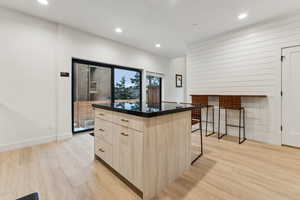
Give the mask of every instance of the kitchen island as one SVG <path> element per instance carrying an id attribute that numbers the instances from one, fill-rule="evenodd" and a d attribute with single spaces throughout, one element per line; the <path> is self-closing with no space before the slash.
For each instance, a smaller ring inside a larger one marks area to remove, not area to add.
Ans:
<path id="1" fill-rule="evenodd" d="M 151 105 L 140 103 L 122 103 L 106 104 L 94 104 L 95 114 L 95 158 L 100 161 L 129 186 L 143 199 L 152 199 L 168 185 L 181 175 L 191 166 L 191 111 L 198 108 L 191 105 L 187 105 L 164 103 Z"/>

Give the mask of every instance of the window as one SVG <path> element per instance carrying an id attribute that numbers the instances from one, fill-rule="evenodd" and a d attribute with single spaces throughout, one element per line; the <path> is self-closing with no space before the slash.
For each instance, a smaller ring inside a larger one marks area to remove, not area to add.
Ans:
<path id="1" fill-rule="evenodd" d="M 125 69 L 121 69 L 115 68 L 114 71 L 114 98 L 115 102 L 127 102 L 140 103 L 141 99 L 141 72 Z"/>
<path id="2" fill-rule="evenodd" d="M 72 74 L 72 127 L 73 133 L 76 133 L 84 131 L 93 130 L 94 126 L 94 113 L 92 108 L 92 104 L 101 103 L 130 102 L 141 103 L 142 94 L 141 89 L 141 71 L 134 69 L 117 66 L 101 63 L 92 62 L 78 59 L 73 59 Z"/>

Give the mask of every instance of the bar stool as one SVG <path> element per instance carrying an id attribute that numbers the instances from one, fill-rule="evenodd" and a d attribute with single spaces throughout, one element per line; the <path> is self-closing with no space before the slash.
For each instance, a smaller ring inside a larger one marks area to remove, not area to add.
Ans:
<path id="1" fill-rule="evenodd" d="M 234 127 L 239 128 L 239 144 L 241 144 L 245 142 L 247 140 L 245 130 L 245 110 L 242 106 L 241 108 L 241 97 L 239 96 L 219 96 L 219 103 L 218 122 L 218 139 L 222 139 L 224 136 L 228 135 L 228 127 Z M 227 110 L 234 110 L 239 111 L 239 125 L 228 124 L 227 119 Z M 225 110 L 225 134 L 221 135 L 220 132 L 220 110 L 223 109 Z M 243 129 L 243 137 L 241 137 L 241 129 Z M 243 120 L 241 119 L 242 117 L 242 112 L 243 114 Z M 243 121 L 243 123 L 240 122 Z"/>
<path id="2" fill-rule="evenodd" d="M 192 160 L 191 165 L 193 165 L 199 158 L 203 156 L 203 137 L 202 124 L 201 119 L 202 121 L 202 111 L 201 111 L 203 106 L 201 105 L 197 105 L 190 103 L 185 103 L 183 102 L 179 104 L 192 105 L 198 107 L 194 109 L 193 108 L 191 115 L 191 124 L 192 126 L 199 123 L 200 128 L 192 131 L 192 133 L 196 132 L 196 131 L 200 130 L 200 153 L 196 158 Z"/>
<path id="3" fill-rule="evenodd" d="M 202 133 L 202 123 L 200 123 L 202 120 L 202 114 L 201 109 L 202 111 L 202 106 L 198 104 L 188 103 L 182 102 L 179 104 L 188 105 L 199 106 L 199 108 L 197 109 L 193 109 L 191 115 L 191 121 L 192 119 L 191 124 L 192 126 L 198 124 L 199 122 L 199 127 L 201 128 L 192 131 L 192 133 L 197 131 L 200 130 L 201 135 Z"/>
<path id="4" fill-rule="evenodd" d="M 200 118 L 198 117 L 200 119 L 199 122 L 200 123 L 199 127 L 201 130 L 202 132 L 202 123 L 204 122 L 206 127 L 205 128 L 206 133 L 205 134 L 206 137 L 210 136 L 215 134 L 214 129 L 214 106 L 208 104 L 208 95 L 192 95 L 192 104 L 195 105 L 201 105 L 201 107 L 206 109 L 206 116 L 205 120 L 202 120 L 202 110 L 200 110 Z M 212 133 L 208 134 L 208 123 L 211 124 L 212 124 Z M 212 112 L 212 121 L 209 121 L 208 116 L 209 112 L 210 108 Z M 197 116 L 196 117 L 197 119 Z"/>
<path id="5" fill-rule="evenodd" d="M 204 120 L 201 121 L 206 123 L 206 132 L 205 136 L 207 137 L 215 134 L 214 129 L 215 124 L 214 121 L 214 106 L 212 105 L 208 105 L 207 103 L 206 108 L 206 120 L 202 121 Z M 212 121 L 209 121 L 208 117 L 209 109 L 210 108 L 211 108 L 212 114 Z M 208 123 L 212 124 L 212 133 L 208 134 L 207 135 L 208 131 Z"/>
<path id="6" fill-rule="evenodd" d="M 202 157 L 204 152 L 203 151 L 203 139 L 202 122 L 202 106 L 200 105 L 193 105 L 198 107 L 197 109 L 193 109 L 192 112 L 192 116 L 191 120 L 192 118 L 191 124 L 194 125 L 198 123 L 199 123 L 199 129 L 197 129 L 191 132 L 193 133 L 199 130 L 200 130 L 200 145 L 201 145 L 200 149 L 200 153 L 196 158 L 192 160 L 191 165 L 192 165 L 201 157 Z"/>

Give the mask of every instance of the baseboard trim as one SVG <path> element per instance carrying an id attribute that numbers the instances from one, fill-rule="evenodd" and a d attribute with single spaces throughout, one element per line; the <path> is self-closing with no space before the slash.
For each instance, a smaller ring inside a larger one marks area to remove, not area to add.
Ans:
<path id="1" fill-rule="evenodd" d="M 66 133 L 61 135 L 55 136 L 57 135 L 50 136 L 40 137 L 42 138 L 26 140 L 21 142 L 8 144 L 2 145 L 0 145 L 0 152 L 10 151 L 13 150 L 29 147 L 37 145 L 44 144 L 56 141 L 58 141 L 66 139 L 72 138 L 72 133 Z"/>
<path id="2" fill-rule="evenodd" d="M 300 147 L 296 146 L 289 145 L 283 144 L 281 146 L 295 149 L 300 150 Z"/>
<path id="3" fill-rule="evenodd" d="M 71 133 L 65 133 L 57 136 L 57 141 L 68 139 L 72 138 L 73 134 Z"/>
<path id="4" fill-rule="evenodd" d="M 56 135 L 52 135 L 54 136 L 49 136 L 43 137 L 36 139 L 26 140 L 21 142 L 9 144 L 4 145 L 0 145 L 0 152 L 2 152 L 14 150 L 23 148 L 28 147 L 34 146 L 36 145 L 43 144 L 51 142 L 56 141 Z"/>

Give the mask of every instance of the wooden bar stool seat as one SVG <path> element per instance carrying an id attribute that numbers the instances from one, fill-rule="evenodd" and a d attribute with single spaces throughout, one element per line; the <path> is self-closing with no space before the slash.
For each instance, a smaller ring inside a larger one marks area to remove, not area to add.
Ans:
<path id="1" fill-rule="evenodd" d="M 245 107 L 244 109 L 241 105 L 241 96 L 220 96 L 219 99 L 219 103 L 218 122 L 218 139 L 222 139 L 224 136 L 228 135 L 228 127 L 234 127 L 239 129 L 239 144 L 241 144 L 247 140 L 246 138 L 245 127 Z M 227 111 L 230 110 L 234 110 L 239 111 L 239 124 L 237 125 L 232 124 L 228 124 L 227 119 Z M 221 135 L 220 130 L 220 110 L 223 109 L 225 110 L 225 134 Z M 241 135 L 241 129 L 243 129 L 243 138 Z M 242 113 L 243 115 L 243 121 L 242 118 Z"/>

